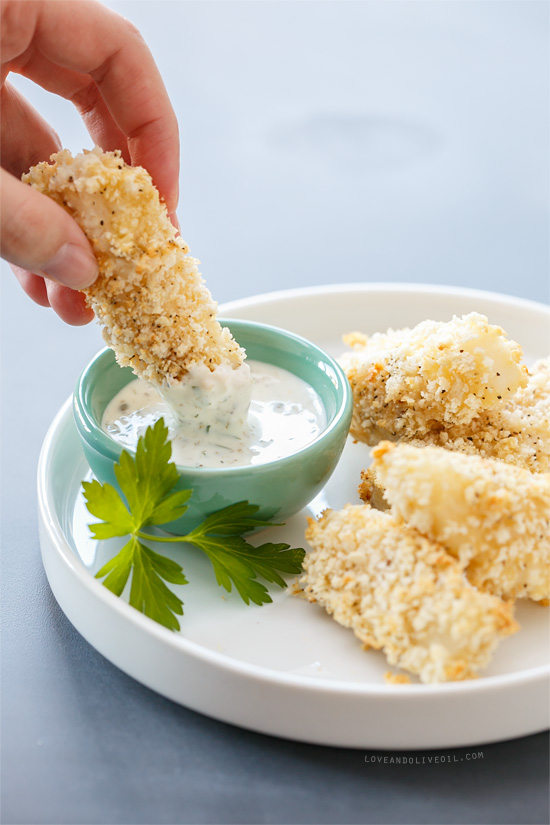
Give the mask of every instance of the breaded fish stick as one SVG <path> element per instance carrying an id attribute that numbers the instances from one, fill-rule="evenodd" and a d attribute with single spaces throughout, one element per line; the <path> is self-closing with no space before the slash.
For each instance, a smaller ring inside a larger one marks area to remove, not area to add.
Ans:
<path id="1" fill-rule="evenodd" d="M 87 236 L 98 260 L 100 273 L 95 283 L 85 291 L 88 302 L 104 328 L 103 335 L 122 366 L 130 366 L 137 375 L 159 385 L 176 383 L 182 380 L 192 365 L 204 365 L 211 371 L 221 365 L 234 369 L 241 365 L 245 353 L 216 319 L 216 306 L 198 271 L 198 261 L 188 255 L 188 247 L 177 234 L 149 174 L 142 167 L 130 167 L 120 158 L 120 152 L 104 152 L 96 148 L 73 157 L 67 150 L 52 155 L 50 163 L 40 163 L 23 176 L 23 180 L 62 205 L 76 220 Z"/>
<path id="2" fill-rule="evenodd" d="M 411 439 L 411 444 L 440 446 L 450 450 L 501 460 L 536 473 L 550 473 L 550 358 L 538 360 L 530 369 L 527 386 L 518 390 L 516 394 L 500 408 L 486 412 L 477 417 L 467 426 L 452 426 L 445 430 L 426 434 L 423 438 Z"/>
<path id="3" fill-rule="evenodd" d="M 413 529 L 399 523 L 388 514 L 374 510 L 366 505 L 348 505 L 341 511 L 326 511 L 319 522 L 310 521 L 306 536 L 313 549 L 306 556 L 304 563 L 305 573 L 301 580 L 310 601 L 317 601 L 341 624 L 352 629 L 365 646 L 384 650 L 389 662 L 419 676 L 423 683 L 473 678 L 487 663 L 498 642 L 518 629 L 510 605 L 491 595 L 477 590 L 464 579 L 459 563 L 438 544 L 430 541 Z"/>
<path id="4" fill-rule="evenodd" d="M 368 337 L 357 333 L 346 336 L 344 341 L 354 348 L 340 359 L 353 389 L 354 409 L 351 432 L 354 437 L 371 445 L 385 438 L 411 440 L 444 430 L 452 426 L 467 426 L 483 412 L 497 408 L 520 388 L 527 384 L 527 371 L 522 362 L 522 351 L 518 344 L 507 339 L 501 327 L 490 325 L 484 316 L 473 313 L 446 323 L 426 321 L 411 329 L 391 330 Z"/>
<path id="5" fill-rule="evenodd" d="M 459 454 L 435 447 L 420 448 L 405 444 L 394 445 L 384 441 L 372 451 L 374 472 L 392 509 L 392 514 L 430 539 L 441 543 L 458 559 L 470 582 L 479 588 L 507 599 L 526 597 L 543 602 L 550 598 L 550 474 L 537 474 L 497 461 Z"/>

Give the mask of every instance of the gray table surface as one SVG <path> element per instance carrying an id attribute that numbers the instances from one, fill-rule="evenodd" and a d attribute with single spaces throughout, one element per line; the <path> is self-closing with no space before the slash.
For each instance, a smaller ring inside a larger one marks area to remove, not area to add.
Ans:
<path id="1" fill-rule="evenodd" d="M 218 301 L 289 287 L 340 282 L 395 281 L 474 286 L 547 302 L 549 285 L 548 8 L 547 2 L 168 2 L 111 3 L 139 26 L 159 63 L 178 114 L 182 132 L 181 221 L 183 235 L 201 261 L 208 284 Z M 450 752 L 462 760 L 454 763 L 394 765 L 364 761 L 373 753 L 298 744 L 245 731 L 202 717 L 157 695 L 117 670 L 79 636 L 56 605 L 42 569 L 37 532 L 35 472 L 40 445 L 51 419 L 72 390 L 76 375 L 101 344 L 98 327 L 71 328 L 27 300 L 3 265 L 2 286 L 2 823 L 437 823 L 548 823 L 548 734 L 518 740 Z M 76 151 L 91 144 L 71 106 L 18 79 L 18 85 L 58 130 L 65 145 Z"/>

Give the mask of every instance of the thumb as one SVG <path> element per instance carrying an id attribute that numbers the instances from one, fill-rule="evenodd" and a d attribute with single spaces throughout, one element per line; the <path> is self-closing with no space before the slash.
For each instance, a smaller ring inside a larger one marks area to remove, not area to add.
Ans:
<path id="1" fill-rule="evenodd" d="M 12 264 L 75 289 L 81 289 L 91 285 L 98 275 L 98 265 L 87 238 L 77 224 L 65 210 L 51 199 L 23 183 L 2 168 L 0 180 L 0 233 L 1 255 Z"/>

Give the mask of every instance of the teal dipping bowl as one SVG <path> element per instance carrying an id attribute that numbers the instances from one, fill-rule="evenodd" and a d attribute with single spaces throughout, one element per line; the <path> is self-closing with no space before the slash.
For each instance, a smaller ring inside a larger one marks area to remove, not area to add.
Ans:
<path id="1" fill-rule="evenodd" d="M 292 455 L 258 465 L 213 468 L 178 466 L 179 480 L 176 489 L 189 489 L 193 491 L 187 512 L 179 519 L 162 526 L 167 532 L 184 535 L 204 520 L 207 515 L 241 500 L 259 506 L 258 518 L 284 521 L 307 505 L 324 487 L 339 461 L 349 429 L 352 412 L 352 394 L 347 378 L 336 361 L 320 348 L 303 338 L 282 329 L 254 322 L 223 319 L 221 323 L 229 328 L 236 341 L 246 350 L 249 359 L 268 363 L 287 370 L 310 384 L 319 395 L 326 413 L 326 427 L 313 441 Z M 130 368 L 118 366 L 113 351 L 107 348 L 97 354 L 80 375 L 74 394 L 74 417 L 85 455 L 94 476 L 103 483 L 107 482 L 119 489 L 114 470 L 124 448 L 101 428 L 101 420 L 107 404 L 135 376 Z"/>

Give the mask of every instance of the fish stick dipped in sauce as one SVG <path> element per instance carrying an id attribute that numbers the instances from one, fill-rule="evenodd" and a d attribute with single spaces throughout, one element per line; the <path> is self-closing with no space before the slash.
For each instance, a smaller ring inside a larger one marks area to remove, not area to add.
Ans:
<path id="1" fill-rule="evenodd" d="M 103 328 L 103 336 L 122 366 L 130 366 L 137 376 L 153 384 L 161 393 L 182 424 L 194 422 L 198 405 L 201 425 L 238 431 L 244 426 L 250 401 L 251 381 L 244 351 L 216 318 L 217 307 L 199 272 L 197 260 L 189 255 L 188 247 L 177 234 L 148 172 L 142 168 L 126 165 L 118 151 L 104 152 L 97 147 L 73 157 L 67 149 L 51 156 L 51 162 L 40 163 L 23 176 L 23 180 L 61 205 L 73 216 L 88 237 L 99 264 L 99 277 L 84 293 Z"/>

